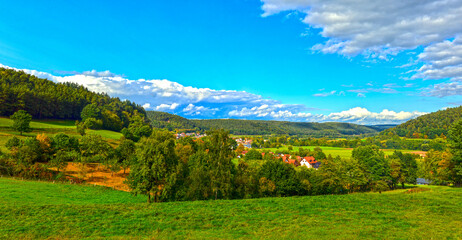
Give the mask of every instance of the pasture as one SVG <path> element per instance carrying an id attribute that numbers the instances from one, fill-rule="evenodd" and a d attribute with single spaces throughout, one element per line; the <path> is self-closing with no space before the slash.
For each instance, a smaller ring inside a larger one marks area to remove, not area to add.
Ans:
<path id="1" fill-rule="evenodd" d="M 0 117 L 0 149 L 5 151 L 4 146 L 6 142 L 10 137 L 15 136 L 20 137 L 18 138 L 34 137 L 38 134 L 44 133 L 51 137 L 59 133 L 63 133 L 80 137 L 80 135 L 76 132 L 75 121 L 73 120 L 35 120 L 31 121 L 30 126 L 33 132 L 23 133 L 23 136 L 20 136 L 20 133 L 11 129 L 13 122 L 10 118 Z M 123 135 L 121 133 L 108 130 L 87 130 L 87 134 L 96 134 L 108 139 L 112 140 L 116 140 L 120 139 Z"/>
<path id="2" fill-rule="evenodd" d="M 329 147 L 320 146 L 319 146 L 326 155 L 331 155 L 334 157 L 339 156 L 342 158 L 350 158 L 353 150 L 352 148 Z M 276 148 L 265 148 L 262 150 L 268 150 L 273 152 L 276 153 L 283 151 L 288 151 L 288 146 L 282 146 L 284 147 Z M 298 151 L 300 147 L 301 148 L 313 150 L 316 146 L 303 146 L 299 147 L 297 146 L 293 146 L 293 151 Z M 383 152 L 387 155 L 392 155 L 394 151 L 396 151 L 395 149 L 382 149 Z M 415 152 L 417 151 L 409 150 L 398 150 L 398 151 L 402 151 L 404 153 L 410 153 Z"/>
<path id="3" fill-rule="evenodd" d="M 128 193 L 96 186 L 75 185 L 44 182 L 23 181 L 0 177 L 0 204 L 3 214 L 0 215 L 0 239 L 78 239 L 85 238 L 98 239 L 102 238 L 131 239 L 228 239 L 233 238 L 260 239 L 359 239 L 431 239 L 462 238 L 462 189 L 437 186 L 426 186 L 417 188 L 391 191 L 383 193 L 360 193 L 343 195 L 310 196 L 298 197 L 182 202 L 146 204 L 146 197 L 133 196 Z"/>

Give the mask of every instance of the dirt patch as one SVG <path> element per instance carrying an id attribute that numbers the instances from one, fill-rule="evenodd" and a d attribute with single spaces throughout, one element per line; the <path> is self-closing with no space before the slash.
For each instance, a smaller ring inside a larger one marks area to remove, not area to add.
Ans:
<path id="1" fill-rule="evenodd" d="M 426 188 L 416 187 L 417 188 L 413 188 L 409 189 L 403 193 L 409 194 L 414 193 L 418 193 L 432 190 L 430 188 Z"/>
<path id="2" fill-rule="evenodd" d="M 84 167 L 77 163 L 70 162 L 64 171 L 66 175 L 68 175 L 70 180 L 74 182 L 80 182 L 84 181 L 89 184 L 110 187 L 114 189 L 125 191 L 129 191 L 128 186 L 124 182 L 128 176 L 129 170 L 127 170 L 124 174 L 123 170 L 116 172 L 112 173 L 102 165 L 97 163 L 87 164 Z"/>

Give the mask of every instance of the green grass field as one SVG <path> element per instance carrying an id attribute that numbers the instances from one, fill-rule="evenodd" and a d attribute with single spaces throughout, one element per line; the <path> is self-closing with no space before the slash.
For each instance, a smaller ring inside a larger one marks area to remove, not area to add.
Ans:
<path id="1" fill-rule="evenodd" d="M 343 158 L 350 158 L 352 153 L 353 149 L 349 148 L 331 147 L 327 147 L 321 146 L 320 147 L 326 155 L 330 154 L 334 157 L 339 156 Z M 276 148 L 264 148 L 264 150 L 268 150 L 276 153 L 280 151 L 288 150 L 288 146 L 284 146 L 278 149 Z M 299 148 L 301 148 L 313 150 L 316 146 L 304 146 L 300 147 L 296 146 L 293 146 L 293 151 L 298 151 Z M 383 149 L 383 152 L 387 155 L 391 155 L 396 150 L 394 149 Z M 411 150 L 399 150 L 397 151 L 402 151 L 403 153 L 414 152 Z"/>
<path id="2" fill-rule="evenodd" d="M 5 178 L 0 178 L 0 205 L 2 209 L 0 216 L 0 239 L 115 239 L 227 239 L 234 238 L 257 239 L 388 239 L 457 239 L 462 237 L 462 190 L 448 187 L 422 187 L 429 190 L 404 193 L 409 190 L 399 190 L 382 193 L 363 193 L 344 195 L 337 195 L 255 199 L 160 203 L 146 204 L 146 197 L 135 197 L 127 193 L 99 187 L 42 182 L 22 181 Z"/>
<path id="3" fill-rule="evenodd" d="M 33 120 L 30 125 L 31 128 L 40 128 L 44 129 L 45 128 L 75 128 L 75 121 L 71 120 Z M 0 127 L 9 127 L 13 125 L 13 120 L 4 117 L 0 117 Z"/>
<path id="4" fill-rule="evenodd" d="M 49 136 L 53 136 L 59 133 L 63 133 L 80 137 L 80 135 L 76 132 L 75 127 L 75 121 L 71 120 L 35 120 L 31 121 L 30 126 L 34 131 L 22 134 L 24 135 L 20 137 L 20 133 L 15 131 L 9 128 L 14 124 L 12 120 L 4 117 L 0 117 L 0 150 L 5 151 L 4 145 L 8 139 L 14 135 L 20 138 L 30 137 L 34 137 L 41 133 L 45 133 Z M 105 138 L 116 140 L 120 139 L 123 135 L 121 133 L 107 130 L 87 130 L 87 133 L 100 135 Z"/>

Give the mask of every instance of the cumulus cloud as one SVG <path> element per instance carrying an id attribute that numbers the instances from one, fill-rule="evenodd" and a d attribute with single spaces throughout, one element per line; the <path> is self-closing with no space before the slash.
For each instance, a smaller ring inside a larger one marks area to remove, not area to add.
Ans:
<path id="1" fill-rule="evenodd" d="M 425 48 L 423 52 L 418 55 L 418 60 L 423 65 L 419 68 L 408 71 L 408 73 L 413 73 L 410 79 L 439 80 L 444 79 L 447 81 L 442 83 L 431 85 L 425 88 L 423 88 L 421 94 L 425 96 L 442 97 L 462 95 L 462 36 L 458 36 L 452 40 L 447 40 L 439 43 L 435 43 Z"/>
<path id="2" fill-rule="evenodd" d="M 446 82 L 438 84 L 432 85 L 423 89 L 422 94 L 423 95 L 425 96 L 438 97 L 440 98 L 449 96 L 462 95 L 462 82 L 458 81 L 455 81 L 451 82 Z"/>
<path id="3" fill-rule="evenodd" d="M 327 114 L 317 114 L 297 112 L 293 112 L 286 110 L 280 110 L 276 108 L 264 107 L 244 108 L 240 110 L 236 110 L 229 113 L 230 117 L 254 117 L 252 118 L 271 117 L 272 119 L 305 122 L 347 122 L 361 124 L 391 124 L 400 123 L 427 113 L 421 112 L 416 111 L 412 112 L 403 112 L 405 111 L 397 112 L 385 109 L 379 113 L 371 112 L 365 108 L 357 107 L 344 111 Z"/>
<path id="4" fill-rule="evenodd" d="M 419 79 L 432 80 L 439 79 L 462 80 L 462 37 L 457 37 L 451 41 L 448 40 L 438 43 L 433 44 L 425 48 L 423 52 L 418 55 L 418 60 L 424 64 L 420 68 L 415 70 L 416 73 L 412 76 L 412 79 Z"/>
<path id="5" fill-rule="evenodd" d="M 353 122 L 361 124 L 362 123 L 395 123 L 404 121 L 426 114 L 426 113 L 417 111 L 411 112 L 403 112 L 405 111 L 398 112 L 392 111 L 385 109 L 382 112 L 378 113 L 368 111 L 366 108 L 357 107 L 348 110 L 337 113 L 332 113 L 327 115 L 327 119 L 335 121 L 348 122 Z"/>
<path id="6" fill-rule="evenodd" d="M 161 104 L 155 107 L 156 110 L 159 111 L 174 110 L 180 105 L 176 103 L 171 103 L 173 104 Z"/>
<path id="7" fill-rule="evenodd" d="M 411 0 L 405 1 L 397 0 L 383 1 L 353 0 L 342 1 L 334 0 L 262 0 L 263 4 L 264 17 L 286 11 L 297 11 L 306 14 L 302 20 L 311 27 L 319 29 L 322 36 L 327 38 L 326 42 L 315 45 L 312 50 L 327 53 L 338 53 L 344 55 L 351 56 L 362 54 L 369 57 L 386 59 L 388 55 L 393 55 L 403 50 L 416 48 L 420 46 L 425 46 L 435 42 L 440 42 L 462 33 L 462 26 L 459 21 L 462 17 L 462 2 L 458 0 Z"/>

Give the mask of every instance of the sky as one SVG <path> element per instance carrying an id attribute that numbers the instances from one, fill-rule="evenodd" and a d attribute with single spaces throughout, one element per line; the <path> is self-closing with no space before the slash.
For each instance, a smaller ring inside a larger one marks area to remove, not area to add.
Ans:
<path id="1" fill-rule="evenodd" d="M 227 118 L 318 122 L 337 121 L 364 124 L 381 124 L 400 123 L 427 113 L 462 105 L 462 0 L 391 0 L 387 1 L 349 0 L 300 0 L 156 1 L 50 1 L 0 0 L 0 59 L 0 66 L 17 69 L 57 82 L 76 82 L 94 91 L 133 101 L 150 110 L 163 111 L 194 119 Z"/>

